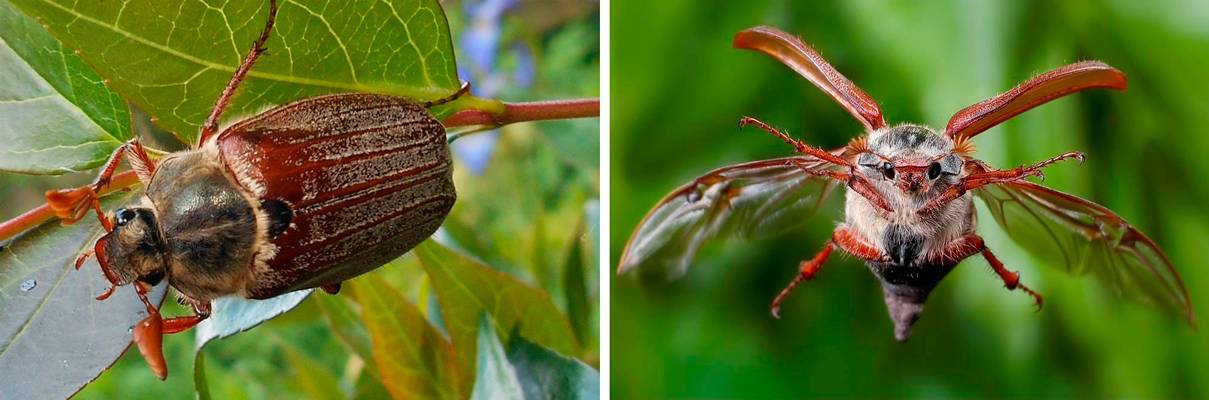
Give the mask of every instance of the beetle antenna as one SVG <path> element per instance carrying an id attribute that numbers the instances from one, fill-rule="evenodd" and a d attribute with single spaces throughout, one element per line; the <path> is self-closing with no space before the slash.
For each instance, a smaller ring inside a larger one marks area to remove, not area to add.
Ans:
<path id="1" fill-rule="evenodd" d="M 203 125 L 199 138 L 199 143 L 204 143 L 207 139 L 218 131 L 220 117 L 227 106 L 235 91 L 252 67 L 259 56 L 266 50 L 264 46 L 270 35 L 278 9 L 276 0 L 269 0 L 269 11 L 265 27 L 222 92 L 217 100 L 211 113 Z"/>
<path id="2" fill-rule="evenodd" d="M 797 152 L 803 154 L 834 164 L 847 167 L 852 167 L 851 163 L 841 158 L 819 148 L 808 145 L 774 128 L 763 122 L 749 116 L 745 116 L 739 120 L 739 127 L 743 128 L 749 125 L 753 125 L 777 137 L 786 143 L 794 147 Z"/>

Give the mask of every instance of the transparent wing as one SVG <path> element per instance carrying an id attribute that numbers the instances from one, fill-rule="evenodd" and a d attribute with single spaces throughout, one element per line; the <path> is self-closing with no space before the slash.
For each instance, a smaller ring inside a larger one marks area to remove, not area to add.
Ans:
<path id="1" fill-rule="evenodd" d="M 1108 287 L 1121 295 L 1145 303 L 1156 305 L 1163 309 L 1185 317 L 1192 323 L 1193 317 L 1189 296 L 1180 276 L 1164 253 L 1153 241 L 1110 210 L 1093 202 L 1032 183 L 1022 182 L 987 186 L 977 190 L 976 194 L 985 202 L 994 218 L 1012 239 L 1034 255 L 1073 274 L 1093 274 Z"/>
<path id="2" fill-rule="evenodd" d="M 618 272 L 623 273 L 641 265 L 645 268 L 661 268 L 672 279 L 685 272 L 702 245 L 709 240 L 718 237 L 754 238 L 777 233 L 802 224 L 818 210 L 839 184 L 830 178 L 813 175 L 807 171 L 821 172 L 835 167 L 831 164 L 805 157 L 788 157 L 733 165 L 712 171 L 677 189 L 665 197 L 647 214 L 629 240 L 622 255 Z"/>

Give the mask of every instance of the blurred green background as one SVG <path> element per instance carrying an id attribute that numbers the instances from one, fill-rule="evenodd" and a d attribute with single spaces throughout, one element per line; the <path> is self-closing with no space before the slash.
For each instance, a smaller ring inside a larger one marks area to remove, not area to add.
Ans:
<path id="1" fill-rule="evenodd" d="M 1127 73 L 1128 92 L 1087 91 L 1043 106 L 976 138 L 977 156 L 999 167 L 1011 167 L 1073 149 L 1087 152 L 1088 162 L 1047 168 L 1047 185 L 1094 200 L 1113 209 L 1163 246 L 1184 278 L 1201 322 L 1209 310 L 1209 279 L 1202 252 L 1209 247 L 1209 185 L 1209 156 L 1209 3 L 1198 1 L 1147 3 L 1128 1 L 849 1 L 839 2 L 666 0 L 655 2 L 616 0 L 612 2 L 611 257 L 614 267 L 627 238 L 647 210 L 672 189 L 715 167 L 789 155 L 791 148 L 755 129 L 739 131 L 735 124 L 742 115 L 752 115 L 822 148 L 838 148 L 860 132 L 860 125 L 811 84 L 769 57 L 729 47 L 735 31 L 767 23 L 799 35 L 878 101 L 890 123 L 915 122 L 941 128 L 954 111 L 1006 90 L 1034 74 L 1079 60 L 1100 59 Z M 1025 294 L 1007 291 L 981 258 L 965 261 L 934 291 L 909 343 L 896 344 L 877 281 L 864 266 L 849 257 L 835 257 L 785 304 L 781 321 L 769 317 L 768 302 L 794 276 L 798 262 L 815 254 L 841 216 L 839 198 L 802 228 L 767 240 L 707 245 L 686 277 L 676 282 L 645 282 L 630 275 L 611 278 L 611 391 L 616 398 L 693 397 L 783 398 L 788 397 L 1047 397 L 1208 398 L 1209 394 L 1209 330 L 1189 328 L 1183 321 L 1111 296 L 1091 277 L 1070 276 L 1022 252 L 997 228 L 980 203 L 980 232 L 1009 268 L 1022 271 L 1022 280 L 1046 296 L 1046 307 L 1038 314 Z"/>

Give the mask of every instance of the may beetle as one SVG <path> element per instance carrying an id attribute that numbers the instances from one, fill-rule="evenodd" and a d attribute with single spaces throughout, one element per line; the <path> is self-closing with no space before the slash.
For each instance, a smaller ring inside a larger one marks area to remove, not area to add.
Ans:
<path id="1" fill-rule="evenodd" d="M 135 139 L 116 149 L 93 184 L 84 187 L 47 192 L 48 204 L 65 223 L 77 221 L 94 208 L 107 233 L 97 240 L 92 252 L 112 286 L 97 299 L 107 298 L 117 286 L 134 283 L 150 314 L 135 329 L 135 341 L 159 378 L 167 377 L 160 344 L 162 334 L 187 330 L 208 317 L 213 299 L 231 294 L 260 300 L 296 290 L 319 287 L 334 293 L 342 281 L 363 274 L 403 254 L 431 235 L 442 223 L 455 202 L 451 157 L 443 125 L 426 110 L 430 107 L 451 101 L 468 92 L 468 85 L 445 99 L 423 103 L 385 95 L 350 93 L 311 97 L 274 108 L 220 129 L 218 121 L 234 92 L 260 55 L 272 29 L 277 8 L 272 0 L 266 26 L 219 97 L 201 130 L 198 147 L 153 160 Z M 137 202 L 107 214 L 99 206 L 97 193 L 108 184 L 124 155 L 146 190 Z M 158 309 L 145 298 L 147 290 L 164 279 L 178 291 L 181 301 L 195 310 L 195 315 L 161 320 Z M 77 269 L 90 253 L 77 259 Z"/>
<path id="2" fill-rule="evenodd" d="M 974 198 L 981 198 L 1000 227 L 1039 257 L 1074 271 L 1085 270 L 1109 277 L 1115 291 L 1163 307 L 1194 321 L 1188 292 L 1177 270 L 1155 242 L 1112 211 L 1093 202 L 1028 181 L 1029 177 L 1043 178 L 1042 169 L 1065 159 L 1084 160 L 1083 152 L 1067 152 L 1040 162 L 1000 170 L 974 156 L 973 137 L 1022 113 L 1053 100 L 1088 89 L 1126 89 L 1125 74 L 1100 61 L 1084 61 L 1064 66 L 1034 77 L 1001 94 L 954 113 L 943 131 L 912 124 L 888 125 L 877 102 L 837 70 L 798 37 L 772 27 L 762 26 L 741 31 L 733 38 L 733 46 L 766 54 L 790 67 L 818 87 L 864 125 L 864 131 L 845 146 L 829 151 L 807 144 L 754 118 L 742 117 L 739 127 L 756 126 L 795 148 L 796 156 L 749 162 L 718 168 L 676 189 L 655 205 L 634 231 L 620 258 L 619 274 L 644 265 L 683 274 L 705 241 L 731 235 L 746 238 L 759 237 L 804 220 L 827 204 L 825 200 L 845 186 L 844 217 L 816 255 L 801 262 L 791 282 L 770 302 L 771 314 L 779 319 L 780 305 L 801 283 L 813 279 L 835 249 L 862 260 L 882 285 L 882 295 L 898 341 L 907 341 L 930 293 L 958 263 L 980 254 L 1007 289 L 1026 292 L 1040 309 L 1043 297 L 1022 282 L 1020 274 L 1007 268 L 978 235 Z"/>

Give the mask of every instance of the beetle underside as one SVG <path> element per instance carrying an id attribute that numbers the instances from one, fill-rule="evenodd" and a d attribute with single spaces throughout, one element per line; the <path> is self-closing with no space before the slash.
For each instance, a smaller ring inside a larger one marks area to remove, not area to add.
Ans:
<path id="1" fill-rule="evenodd" d="M 945 276 L 952 270 L 955 265 L 929 265 L 913 266 L 891 263 L 867 262 L 866 265 L 881 282 L 884 298 L 890 318 L 894 324 L 895 338 L 899 341 L 904 341 L 909 338 L 913 324 L 917 321 L 923 309 L 925 301 L 930 293 Z"/>

